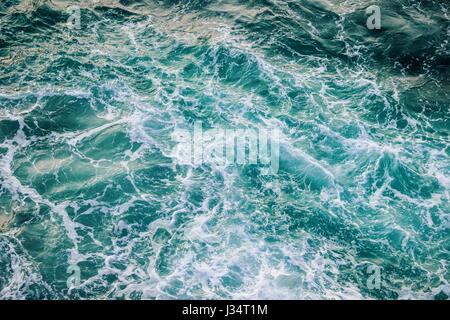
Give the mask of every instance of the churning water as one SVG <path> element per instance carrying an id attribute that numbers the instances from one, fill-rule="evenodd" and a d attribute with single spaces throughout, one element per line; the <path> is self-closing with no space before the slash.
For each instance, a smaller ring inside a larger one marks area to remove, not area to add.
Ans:
<path id="1" fill-rule="evenodd" d="M 450 3 L 446 0 L 291 0 L 87 1 L 2 0 L 0 4 L 0 298 L 37 299 L 117 298 L 136 299 L 338 299 L 355 298 L 398 299 L 410 298 L 447 299 L 449 295 L 450 205 Z M 199 121 L 205 130 L 214 128 L 279 130 L 279 169 L 270 175 L 260 163 L 193 163 L 175 152 L 174 131 L 192 130 Z M 378 5 L 381 10 L 381 30 L 367 28 L 367 6 Z"/>

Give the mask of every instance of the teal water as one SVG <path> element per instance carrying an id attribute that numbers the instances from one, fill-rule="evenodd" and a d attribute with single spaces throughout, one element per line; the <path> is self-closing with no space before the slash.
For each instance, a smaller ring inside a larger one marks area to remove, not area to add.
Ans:
<path id="1" fill-rule="evenodd" d="M 450 164 L 450 4 L 447 0 L 423 1 L 304 0 L 76 1 L 3 0 L 0 4 L 0 299 L 339 299 L 358 298 L 381 299 L 449 299 Z M 181 162 L 174 156 L 171 135 L 176 128 L 191 128 L 197 120 L 207 127 L 255 128 L 262 126 L 281 130 L 279 171 L 274 175 L 262 174 L 260 165 L 216 166 L 213 162 L 196 165 Z M 372 3 L 381 6 L 383 30 L 367 30 L 365 9 Z M 69 5 L 80 4 L 80 29 L 67 27 Z M 75 267 L 80 271 L 80 282 L 69 290 L 68 282 Z M 378 268 L 378 280 L 373 282 L 373 268 Z"/>

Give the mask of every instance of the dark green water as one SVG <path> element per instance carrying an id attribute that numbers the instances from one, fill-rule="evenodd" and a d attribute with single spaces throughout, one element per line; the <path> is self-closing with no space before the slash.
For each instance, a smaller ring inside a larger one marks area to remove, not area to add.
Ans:
<path id="1" fill-rule="evenodd" d="M 62 1 L 2 0 L 0 4 L 0 299 L 36 299 L 122 298 L 131 299 L 335 299 L 358 298 L 387 299 L 447 299 L 449 295 L 450 205 L 450 3 L 446 1 L 280 0 L 228 1 Z M 275 175 L 264 175 L 260 165 L 216 165 L 213 161 L 196 165 L 174 156 L 172 134 L 177 128 L 191 129 L 198 120 L 206 127 L 249 128 L 262 127 L 281 130 L 279 168 Z M 368 30 L 366 8 L 373 3 L 381 7 L 382 30 Z M 68 28 L 69 6 L 80 5 L 80 28 Z M 73 270 L 80 271 L 79 283 L 68 289 Z"/>

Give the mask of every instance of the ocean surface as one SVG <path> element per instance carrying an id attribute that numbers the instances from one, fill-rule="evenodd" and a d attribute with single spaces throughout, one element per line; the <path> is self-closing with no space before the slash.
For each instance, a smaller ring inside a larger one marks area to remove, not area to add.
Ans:
<path id="1" fill-rule="evenodd" d="M 249 0 L 123 1 L 0 0 L 0 299 L 449 299 L 450 272 L 450 0 Z M 280 130 L 279 170 L 274 174 L 265 174 L 260 164 L 191 163 L 174 152 L 173 132 L 179 128 L 190 130 L 200 120 L 204 128 L 223 127 L 237 129 L 267 128 Z M 366 7 L 377 4 L 381 10 L 381 30 L 368 30 Z"/>

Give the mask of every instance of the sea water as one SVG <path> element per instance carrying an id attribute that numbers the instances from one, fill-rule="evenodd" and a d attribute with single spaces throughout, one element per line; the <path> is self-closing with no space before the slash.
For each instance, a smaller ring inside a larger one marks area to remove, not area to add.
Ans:
<path id="1" fill-rule="evenodd" d="M 0 6 L 0 299 L 447 299 L 449 295 L 450 191 L 450 5 L 449 1 L 392 0 L 296 0 L 78 1 L 2 0 Z M 191 161 L 189 155 L 178 152 L 174 132 L 193 133 L 197 122 L 203 130 L 255 130 L 278 131 L 278 166 L 273 173 L 261 161 Z M 379 6 L 381 28 L 368 28 L 368 6 Z"/>

